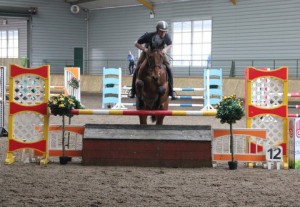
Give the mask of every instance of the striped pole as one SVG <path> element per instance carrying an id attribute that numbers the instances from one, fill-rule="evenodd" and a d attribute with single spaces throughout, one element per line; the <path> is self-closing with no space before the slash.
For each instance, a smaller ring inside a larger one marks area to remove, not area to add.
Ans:
<path id="1" fill-rule="evenodd" d="M 205 98 L 202 96 L 188 96 L 185 95 L 181 96 L 175 96 L 175 98 L 179 100 L 179 99 L 192 100 L 202 100 Z M 123 94 L 122 97 L 123 98 L 128 98 L 128 95 Z M 169 97 L 170 99 L 172 98 L 170 97 Z"/>
<path id="2" fill-rule="evenodd" d="M 50 89 L 63 90 L 64 88 L 64 86 L 50 86 Z"/>
<path id="3" fill-rule="evenodd" d="M 204 88 L 173 88 L 174 91 L 204 91 Z"/>
<path id="4" fill-rule="evenodd" d="M 292 108 L 299 109 L 300 107 L 300 105 L 288 105 L 288 108 Z"/>
<path id="5" fill-rule="evenodd" d="M 174 91 L 204 91 L 204 88 L 173 88 Z M 122 89 L 127 90 L 131 90 L 131 87 L 127 86 L 123 86 Z"/>
<path id="6" fill-rule="evenodd" d="M 288 117 L 292 117 L 295 118 L 300 117 L 300 114 L 288 114 Z"/>
<path id="7" fill-rule="evenodd" d="M 201 100 L 205 98 L 202 96 L 175 96 L 176 99 L 181 99 L 196 100 Z"/>
<path id="8" fill-rule="evenodd" d="M 288 93 L 288 97 L 300 97 L 300 93 Z"/>
<path id="9" fill-rule="evenodd" d="M 216 110 L 206 111 L 185 111 L 157 110 L 115 110 L 95 109 L 74 109 L 73 111 L 72 109 L 72 114 L 77 115 L 147 115 L 166 116 L 215 116 L 216 114 Z"/>

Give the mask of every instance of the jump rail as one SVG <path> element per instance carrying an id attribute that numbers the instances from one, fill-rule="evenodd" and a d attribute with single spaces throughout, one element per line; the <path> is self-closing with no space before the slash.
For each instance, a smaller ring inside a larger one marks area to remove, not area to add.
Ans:
<path id="1" fill-rule="evenodd" d="M 300 114 L 288 114 L 288 117 L 292 117 L 295 118 L 300 117 Z"/>
<path id="2" fill-rule="evenodd" d="M 170 108 L 171 107 L 173 106 L 178 107 L 203 107 L 202 110 L 213 109 L 212 105 L 217 104 L 221 101 L 222 97 L 222 69 L 204 69 L 204 78 L 203 76 L 204 84 L 203 82 L 204 86 L 203 88 L 193 88 L 187 87 L 183 88 L 175 87 L 172 89 L 176 92 L 203 92 L 203 96 L 181 95 L 175 95 L 176 99 L 184 99 L 193 100 L 191 99 L 198 100 L 203 100 L 204 104 L 182 103 L 175 104 L 173 103 L 169 103 Z M 128 97 L 128 94 L 131 89 L 131 86 L 124 86 L 118 90 L 122 91 L 121 96 L 121 98 L 125 98 Z M 124 103 L 123 101 L 122 105 L 125 106 L 135 106 L 134 104 L 130 103 Z M 117 109 L 121 109 L 123 108 L 119 108 Z"/>
<path id="3" fill-rule="evenodd" d="M 71 111 L 73 115 L 130 115 L 146 115 L 167 116 L 215 116 L 216 114 L 216 110 L 204 111 L 190 111 L 164 110 L 115 110 L 95 109 L 75 109 Z"/>

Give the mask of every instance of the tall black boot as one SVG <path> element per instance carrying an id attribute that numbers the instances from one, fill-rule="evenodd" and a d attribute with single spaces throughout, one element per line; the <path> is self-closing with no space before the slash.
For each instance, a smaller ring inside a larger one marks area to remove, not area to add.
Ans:
<path id="1" fill-rule="evenodd" d="M 135 81 L 136 83 L 137 70 L 135 70 L 133 74 L 132 83 L 131 93 L 129 97 L 130 98 L 135 98 L 136 92 Z"/>
<path id="2" fill-rule="evenodd" d="M 171 100 L 176 100 L 176 98 L 174 94 L 173 87 L 173 75 L 171 70 L 168 64 L 166 64 L 166 67 L 169 79 L 168 82 L 169 80 L 169 96 L 171 96 Z"/>

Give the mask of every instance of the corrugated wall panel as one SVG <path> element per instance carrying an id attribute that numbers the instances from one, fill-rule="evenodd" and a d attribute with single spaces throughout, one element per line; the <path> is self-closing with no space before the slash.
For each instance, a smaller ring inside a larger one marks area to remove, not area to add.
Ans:
<path id="1" fill-rule="evenodd" d="M 52 73 L 63 73 L 63 70 L 66 65 L 73 65 L 74 53 L 74 47 L 81 47 L 86 49 L 86 28 L 85 13 L 81 12 L 77 14 L 72 14 L 70 11 L 70 6 L 62 1 L 56 0 L 48 3 L 44 2 L 44 4 L 39 4 L 39 13 L 40 15 L 33 19 L 33 37 L 32 52 L 34 56 L 32 64 L 40 64 L 39 61 L 50 63 Z"/>
<path id="2" fill-rule="evenodd" d="M 25 1 L 19 0 L 2 0 L 0 4 L 4 6 L 25 7 L 38 7 L 38 14 L 33 16 L 32 21 L 32 40 L 31 49 L 32 57 L 30 61 L 32 67 L 47 63 L 49 63 L 51 67 L 51 73 L 63 73 L 64 66 L 73 64 L 74 47 L 82 47 L 86 51 L 86 20 L 85 22 L 86 13 L 82 11 L 77 14 L 72 14 L 70 11 L 70 5 L 61 0 L 42 1 L 38 0 L 29 0 Z"/>
<path id="3" fill-rule="evenodd" d="M 237 6 L 225 7 L 225 3 L 214 5 L 214 9 L 223 9 L 223 12 L 214 13 L 213 24 L 213 39 L 212 58 L 218 60 L 223 59 L 265 59 L 261 61 L 257 60 L 251 63 L 257 67 L 266 67 L 275 68 L 281 66 L 279 63 L 289 63 L 290 74 L 294 74 L 297 66 L 297 61 L 276 61 L 273 59 L 297 59 L 300 46 L 298 39 L 300 22 L 299 15 L 300 2 L 295 0 L 288 1 L 272 0 L 266 0 L 262 1 L 256 0 L 250 1 L 239 1 Z M 235 66 L 236 70 L 236 75 L 243 76 L 246 63 L 240 60 Z M 229 69 L 226 75 L 229 75 Z"/>
<path id="4" fill-rule="evenodd" d="M 138 51 L 134 46 L 134 42 L 143 34 L 146 32 L 150 32 L 155 31 L 156 22 L 160 20 L 165 20 L 169 22 L 176 20 L 189 19 L 197 19 L 212 16 L 211 11 L 211 0 L 205 0 L 203 1 L 196 1 L 171 4 L 163 4 L 156 6 L 154 19 L 150 19 L 150 12 L 144 7 L 140 6 L 125 8 L 121 8 L 102 10 L 94 10 L 90 12 L 89 46 L 90 62 L 89 73 L 97 73 L 102 72 L 102 67 L 122 67 L 128 73 L 127 67 L 128 65 L 126 58 L 127 58 L 128 50 L 131 50 L 134 56 L 137 57 Z M 187 73 L 188 68 L 184 68 L 185 72 L 181 69 L 175 69 L 175 74 L 179 74 L 182 72 Z M 172 33 L 172 27 L 169 32 Z M 111 59 L 108 62 L 107 59 Z"/>
<path id="5" fill-rule="evenodd" d="M 46 1 L 32 0 L 25 1 L 19 0 L 2 0 L 0 4 L 8 6 L 25 6 L 30 7 L 35 6 L 39 8 L 39 14 L 33 17 L 32 38 L 32 65 L 39 65 L 46 60 L 50 61 L 52 72 L 62 72 L 62 66 L 73 63 L 73 47 L 82 47 L 89 50 L 85 57 L 89 73 L 96 74 L 102 73 L 102 67 L 121 67 L 128 73 L 126 57 L 130 49 L 136 57 L 139 51 L 133 46 L 137 38 L 145 32 L 155 31 L 156 22 L 163 19 L 170 23 L 174 21 L 195 20 L 212 18 L 213 22 L 212 47 L 212 66 L 217 68 L 222 67 L 225 76 L 229 74 L 231 67 L 231 60 L 239 59 L 235 65 L 237 74 L 242 76 L 244 72 L 244 67 L 251 63 L 255 66 L 273 67 L 285 63 L 289 63 L 290 73 L 296 73 L 298 55 L 300 48 L 299 34 L 300 22 L 300 0 L 294 0 L 283 1 L 279 0 L 239 0 L 235 6 L 228 0 L 203 0 L 155 5 L 155 19 L 150 19 L 149 10 L 142 6 L 90 11 L 87 31 L 84 11 L 74 15 L 69 12 L 69 5 L 61 0 Z M 183 67 L 174 69 L 175 75 L 202 75 L 203 68 Z M 89 45 L 85 46 L 88 38 Z M 53 64 L 58 60 L 57 65 Z M 172 36 L 172 27 L 170 31 Z"/>

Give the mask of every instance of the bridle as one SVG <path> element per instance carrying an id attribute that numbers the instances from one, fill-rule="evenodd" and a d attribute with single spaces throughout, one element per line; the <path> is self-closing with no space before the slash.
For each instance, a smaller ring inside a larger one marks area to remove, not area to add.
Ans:
<path id="1" fill-rule="evenodd" d="M 162 69 L 163 65 L 163 60 L 161 52 L 161 50 L 157 49 L 153 50 L 151 50 L 151 53 L 158 52 L 159 52 L 160 57 L 161 59 L 161 63 L 159 64 L 152 64 L 151 66 L 151 55 L 147 53 L 147 60 L 148 64 L 151 69 L 158 67 L 160 69 Z"/>

